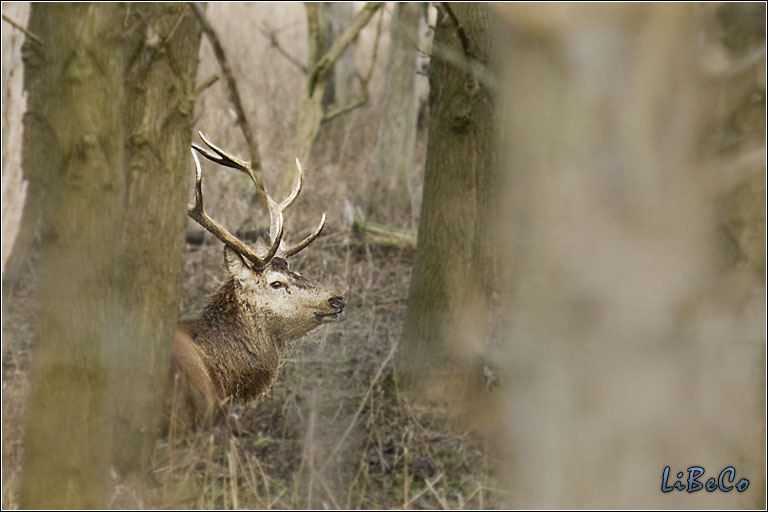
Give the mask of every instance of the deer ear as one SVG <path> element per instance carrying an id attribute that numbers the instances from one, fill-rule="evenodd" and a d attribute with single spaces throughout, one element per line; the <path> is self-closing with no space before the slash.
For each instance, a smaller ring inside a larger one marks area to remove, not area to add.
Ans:
<path id="1" fill-rule="evenodd" d="M 224 256 L 227 269 L 231 276 L 236 279 L 242 281 L 248 278 L 251 274 L 251 270 L 241 255 L 225 245 L 224 252 Z"/>

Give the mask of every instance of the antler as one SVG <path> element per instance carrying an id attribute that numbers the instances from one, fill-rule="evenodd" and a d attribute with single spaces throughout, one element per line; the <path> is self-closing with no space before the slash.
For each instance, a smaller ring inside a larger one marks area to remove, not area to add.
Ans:
<path id="1" fill-rule="evenodd" d="M 256 269 L 261 269 L 267 266 L 270 261 L 278 252 L 283 236 L 283 211 L 295 201 L 303 186 L 303 170 L 298 159 L 296 160 L 298 171 L 297 181 L 292 190 L 284 200 L 278 204 L 268 194 L 259 173 L 252 166 L 249 162 L 241 160 L 227 153 L 208 140 L 203 133 L 199 132 L 200 137 L 213 152 L 194 144 L 192 153 L 196 168 L 195 204 L 188 207 L 188 213 L 190 217 L 233 250 L 251 262 Z M 270 245 L 266 255 L 260 256 L 206 214 L 203 207 L 202 182 L 202 169 L 196 151 L 212 161 L 224 166 L 238 170 L 248 175 L 256 187 L 261 200 L 268 208 L 270 215 Z M 285 251 L 280 251 L 281 255 L 288 257 L 294 255 L 310 244 L 320 233 L 324 226 L 326 216 L 323 214 L 320 224 L 316 230 L 301 242 Z"/>
<path id="2" fill-rule="evenodd" d="M 323 213 L 318 227 L 308 236 L 302 241 L 286 250 L 281 250 L 280 255 L 287 258 L 296 254 L 308 246 L 313 241 L 317 238 L 324 228 L 327 214 Z M 284 208 L 290 205 L 294 201 L 303 182 L 303 171 L 299 159 L 296 157 L 296 164 L 298 171 L 298 188 L 295 195 L 289 195 L 284 202 L 285 204 Z"/>

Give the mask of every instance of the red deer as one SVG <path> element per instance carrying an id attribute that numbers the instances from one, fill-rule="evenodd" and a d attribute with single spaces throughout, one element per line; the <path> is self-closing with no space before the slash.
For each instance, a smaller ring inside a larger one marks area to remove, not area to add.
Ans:
<path id="1" fill-rule="evenodd" d="M 287 248 L 283 247 L 283 212 L 299 195 L 303 182 L 303 172 L 297 159 L 298 175 L 296 184 L 286 199 L 278 203 L 271 198 L 264 187 L 260 176 L 249 162 L 237 159 L 216 146 L 200 133 L 202 139 L 211 151 L 192 144 L 196 170 L 195 204 L 188 207 L 188 215 L 224 243 L 224 258 L 230 278 L 215 295 L 199 317 L 179 322 L 175 334 L 172 355 L 173 417 L 182 423 L 198 427 L 207 425 L 222 416 L 224 404 L 230 401 L 243 402 L 253 399 L 269 390 L 277 375 L 280 352 L 286 342 L 298 338 L 321 324 L 338 319 L 345 306 L 343 297 L 290 270 L 286 260 L 305 248 L 319 235 L 325 224 L 325 213 L 318 227 L 300 243 Z M 203 211 L 202 170 L 195 150 L 213 162 L 244 172 L 251 178 L 263 202 L 268 205 L 270 218 L 270 239 L 265 253 L 259 254 L 214 221 Z"/>

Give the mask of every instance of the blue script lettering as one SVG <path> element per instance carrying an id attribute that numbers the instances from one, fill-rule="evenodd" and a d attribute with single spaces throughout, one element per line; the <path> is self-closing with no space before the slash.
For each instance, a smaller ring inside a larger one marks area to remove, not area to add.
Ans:
<path id="1" fill-rule="evenodd" d="M 687 492 L 690 493 L 698 491 L 702 489 L 703 485 L 697 480 L 700 476 L 704 474 L 704 468 L 697 466 L 693 466 L 688 468 L 689 477 L 688 478 L 688 487 Z"/>
<path id="2" fill-rule="evenodd" d="M 697 466 L 692 466 L 687 469 L 688 474 L 687 485 L 680 480 L 684 477 L 684 472 L 677 472 L 677 480 L 673 483 L 669 482 L 670 467 L 666 466 L 663 471 L 661 489 L 664 494 L 675 490 L 680 491 L 684 490 L 691 493 L 704 489 L 708 492 L 713 492 L 718 489 L 723 492 L 731 492 L 735 487 L 738 492 L 743 492 L 748 488 L 750 483 L 748 479 L 742 477 L 734 486 L 733 484 L 736 479 L 736 471 L 734 467 L 728 466 L 721 471 L 718 478 L 710 478 L 706 480 L 706 484 L 702 484 L 699 479 L 704 475 L 705 471 L 703 467 Z"/>
<path id="3" fill-rule="evenodd" d="M 719 476 L 718 483 L 720 490 L 724 492 L 730 492 L 733 488 L 733 486 L 727 486 L 727 487 L 723 484 L 726 473 L 730 473 L 730 477 L 729 482 L 732 483 L 735 477 L 735 469 L 732 467 L 727 467 L 722 470 Z"/>

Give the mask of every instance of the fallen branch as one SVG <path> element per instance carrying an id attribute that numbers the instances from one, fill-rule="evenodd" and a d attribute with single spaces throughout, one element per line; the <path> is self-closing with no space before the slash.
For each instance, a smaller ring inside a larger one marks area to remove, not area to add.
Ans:
<path id="1" fill-rule="evenodd" d="M 414 231 L 357 220 L 353 224 L 353 231 L 364 236 L 367 242 L 379 246 L 396 248 L 406 250 L 415 250 L 417 243 L 417 235 Z"/>

